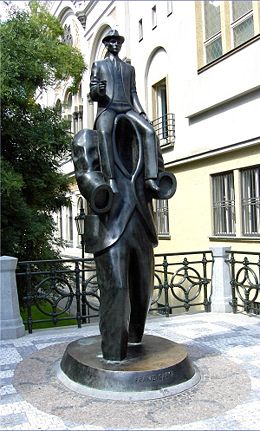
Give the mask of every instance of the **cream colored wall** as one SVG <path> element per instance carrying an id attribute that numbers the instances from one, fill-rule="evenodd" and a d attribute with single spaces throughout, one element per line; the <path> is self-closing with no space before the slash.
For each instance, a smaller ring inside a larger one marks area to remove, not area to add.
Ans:
<path id="1" fill-rule="evenodd" d="M 169 202 L 170 228 L 170 232 L 171 240 L 160 240 L 159 245 L 155 250 L 155 253 L 209 250 L 210 247 L 223 245 L 224 246 L 231 246 L 233 250 L 242 250 L 259 252 L 260 248 L 260 238 L 251 240 L 244 237 L 242 238 L 238 235 L 237 240 L 230 238 L 219 241 L 208 238 L 212 236 L 211 187 L 210 175 L 259 164 L 260 160 L 260 142 L 256 146 L 247 148 L 243 150 L 235 151 L 199 161 L 172 168 L 172 172 L 176 175 L 177 181 L 177 192 Z M 236 202 L 237 211 L 236 216 L 242 218 L 238 211 L 239 203 Z"/>

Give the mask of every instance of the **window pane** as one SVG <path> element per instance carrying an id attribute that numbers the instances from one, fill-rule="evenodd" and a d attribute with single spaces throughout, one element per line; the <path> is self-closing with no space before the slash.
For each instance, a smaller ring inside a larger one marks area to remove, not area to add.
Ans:
<path id="1" fill-rule="evenodd" d="M 257 167 L 241 171 L 241 183 L 242 205 L 242 213 L 243 235 L 260 235 L 260 168 Z"/>
<path id="2" fill-rule="evenodd" d="M 206 50 L 206 62 L 209 63 L 220 57 L 222 54 L 222 38 L 220 37 L 207 44 L 205 48 Z"/>
<path id="3" fill-rule="evenodd" d="M 220 10 L 220 2 L 218 1 L 205 1 L 203 2 L 204 6 L 204 15 L 205 35 L 205 39 L 207 40 L 221 31 Z"/>
<path id="4" fill-rule="evenodd" d="M 212 177 L 213 185 L 213 217 L 214 235 L 235 235 L 235 205 L 234 186 L 233 173 L 228 173 L 226 174 L 217 175 Z"/>
<path id="5" fill-rule="evenodd" d="M 234 47 L 236 47 L 240 45 L 248 40 L 254 36 L 254 31 L 253 16 L 250 16 L 250 17 L 234 27 L 233 29 L 234 41 Z"/>
<path id="6" fill-rule="evenodd" d="M 238 19 L 242 16 L 244 15 L 251 10 L 252 10 L 252 1 L 247 1 L 235 0 L 237 1 L 232 1 L 232 7 L 233 17 L 233 21 L 237 20 Z"/>

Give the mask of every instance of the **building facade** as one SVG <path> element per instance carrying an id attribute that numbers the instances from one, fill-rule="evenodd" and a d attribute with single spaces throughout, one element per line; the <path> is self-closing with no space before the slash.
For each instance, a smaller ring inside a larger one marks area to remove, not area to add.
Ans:
<path id="1" fill-rule="evenodd" d="M 77 95 L 69 94 L 69 81 L 65 88 L 57 88 L 41 97 L 41 103 L 53 104 L 60 103 L 64 114 L 70 121 L 72 135 L 82 128 L 92 128 L 97 108 L 88 97 L 90 71 L 93 61 L 104 57 L 105 52 L 102 39 L 111 28 L 116 28 L 125 38 L 120 57 L 135 66 L 137 90 L 139 97 L 158 134 L 166 169 L 174 173 L 177 179 L 177 192 L 170 201 L 154 201 L 154 207 L 160 241 L 156 252 L 177 252 L 201 250 L 220 245 L 230 246 L 236 250 L 259 251 L 260 245 L 260 22 L 260 2 L 256 1 L 99 1 L 60 1 L 48 2 L 51 13 L 58 17 L 65 30 L 64 41 L 78 47 L 84 56 L 87 68 Z M 58 233 L 66 241 L 67 247 L 64 251 L 65 256 L 79 256 L 80 239 L 77 235 L 74 219 L 82 206 L 87 209 L 75 183 L 71 188 L 72 198 L 72 207 L 62 209 L 56 216 Z M 66 160 L 62 166 L 63 171 L 73 176 L 73 166 L 71 160 Z"/>

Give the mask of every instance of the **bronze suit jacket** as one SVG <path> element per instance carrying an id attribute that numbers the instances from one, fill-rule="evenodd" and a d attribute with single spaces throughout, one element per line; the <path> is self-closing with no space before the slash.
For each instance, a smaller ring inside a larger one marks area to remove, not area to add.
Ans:
<path id="1" fill-rule="evenodd" d="M 152 207 L 152 198 L 145 188 L 144 179 L 144 164 L 141 138 L 136 144 L 138 147 L 138 158 L 132 172 L 128 172 L 124 166 L 117 151 L 115 151 L 115 177 L 118 187 L 119 192 L 113 196 L 112 208 L 106 214 L 88 214 L 85 227 L 86 233 L 85 241 L 86 245 L 86 251 L 94 254 L 100 252 L 113 245 L 122 235 L 134 211 L 137 210 L 143 222 L 144 228 L 147 232 L 153 246 L 157 246 L 158 242 Z M 86 129 L 82 129 L 75 137 L 72 146 L 72 153 L 75 169 L 75 173 L 80 192 L 88 200 L 88 188 L 91 182 L 95 172 L 100 171 L 99 166 L 99 162 L 97 150 L 98 132 Z M 162 155 L 158 144 L 159 173 L 164 170 Z"/>
<path id="2" fill-rule="evenodd" d="M 108 109 L 113 101 L 114 91 L 114 85 L 115 85 L 113 73 L 113 66 L 109 57 L 104 60 L 100 60 L 93 63 L 91 72 L 90 85 L 90 95 L 92 100 L 98 102 L 97 118 L 104 110 Z M 135 70 L 133 66 L 118 59 L 120 66 L 122 79 L 125 95 L 125 97 L 132 109 L 138 113 L 144 112 L 143 108 L 141 104 L 137 95 L 135 77 Z M 107 80 L 106 96 L 100 96 L 98 92 L 98 83 L 103 80 Z"/>

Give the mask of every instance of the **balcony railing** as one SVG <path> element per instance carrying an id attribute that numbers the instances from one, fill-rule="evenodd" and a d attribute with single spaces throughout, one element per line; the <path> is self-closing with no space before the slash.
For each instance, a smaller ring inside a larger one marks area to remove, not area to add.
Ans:
<path id="1" fill-rule="evenodd" d="M 173 146 L 175 141 L 175 115 L 171 113 L 169 113 L 152 121 L 152 124 L 159 139 L 160 143 L 160 147 L 163 148 L 167 146 Z"/>

